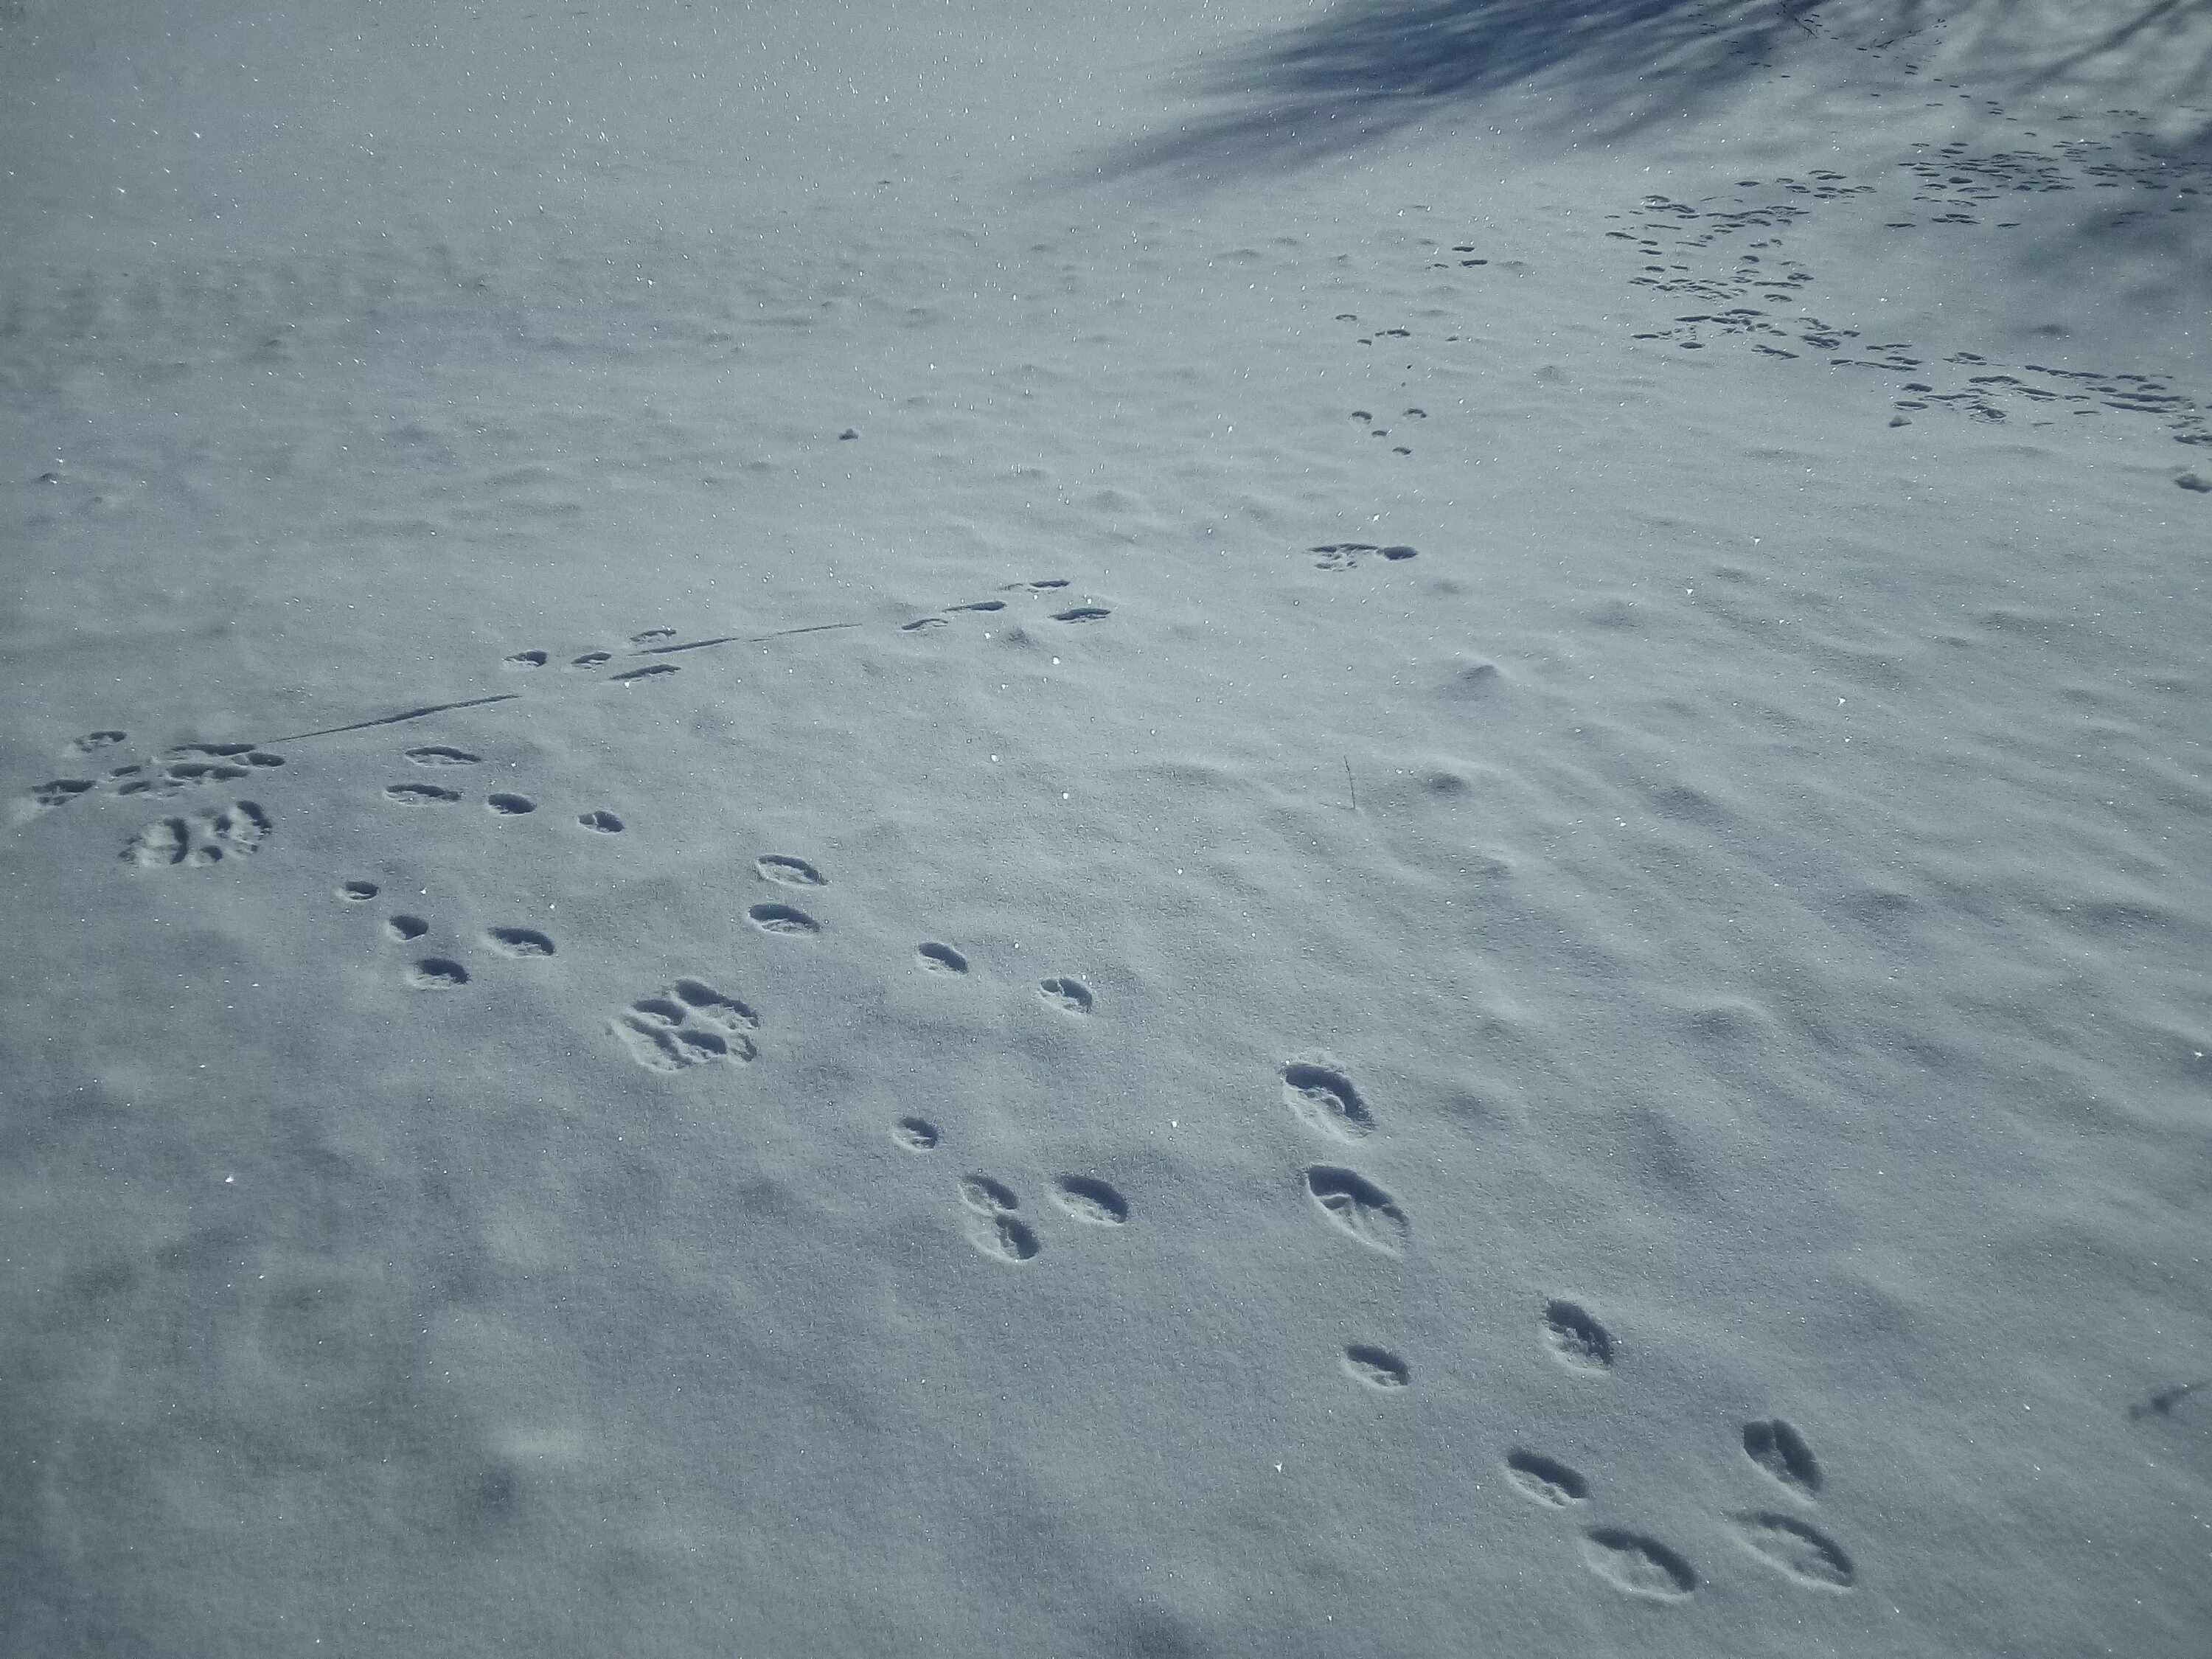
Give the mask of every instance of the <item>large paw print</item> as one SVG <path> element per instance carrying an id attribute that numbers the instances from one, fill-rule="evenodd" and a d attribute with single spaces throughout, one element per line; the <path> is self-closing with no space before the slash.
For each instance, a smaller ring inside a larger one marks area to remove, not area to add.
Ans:
<path id="1" fill-rule="evenodd" d="M 271 831 L 271 822 L 262 808 L 252 801 L 240 801 L 223 810 L 162 818 L 144 826 L 131 837 L 119 857 L 148 869 L 182 866 L 204 867 L 230 857 L 246 857 L 258 851 Z"/>
<path id="2" fill-rule="evenodd" d="M 749 1006 L 696 980 L 681 979 L 659 994 L 638 1000 L 613 1019 L 613 1027 L 638 1064 L 657 1073 L 674 1073 L 713 1062 L 748 1063 L 759 1053 L 751 1035 L 759 1029 L 759 1018 Z"/>

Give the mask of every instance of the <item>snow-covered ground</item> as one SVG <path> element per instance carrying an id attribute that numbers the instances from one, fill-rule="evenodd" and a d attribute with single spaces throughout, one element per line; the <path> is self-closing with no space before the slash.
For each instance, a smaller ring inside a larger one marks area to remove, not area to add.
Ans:
<path id="1" fill-rule="evenodd" d="M 2211 1000 L 2212 173 L 2203 8 L 1435 0 L 1401 3 L 383 3 L 322 7 L 20 0 L 0 7 L 0 789 L 9 806 L 0 884 L 0 1652 L 8 1655 L 1925 1655 L 2199 1654 L 2212 1613 Z"/>

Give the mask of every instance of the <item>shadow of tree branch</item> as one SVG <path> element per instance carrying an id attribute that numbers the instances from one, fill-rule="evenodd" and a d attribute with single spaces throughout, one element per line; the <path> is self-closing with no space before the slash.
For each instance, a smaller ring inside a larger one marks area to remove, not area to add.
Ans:
<path id="1" fill-rule="evenodd" d="M 1614 136 L 1728 89 L 1751 64 L 1769 56 L 1777 37 L 1805 26 L 1780 3 L 1750 6 L 1731 0 L 1350 0 L 1314 21 L 1243 46 L 1185 77 L 1189 94 L 1209 108 L 1176 132 L 1144 139 L 1108 171 L 1224 175 L 1289 169 L 1345 156 L 1431 118 L 1470 107 L 1489 96 L 1571 70 L 1571 115 Z"/>
<path id="2" fill-rule="evenodd" d="M 1496 94 L 1527 89 L 1540 94 L 1559 126 L 1607 141 L 1712 107 L 1788 53 L 1799 58 L 1816 41 L 1879 52 L 1912 40 L 1914 52 L 1943 50 L 1952 69 L 2022 96 L 2063 89 L 2174 104 L 2212 82 L 2212 0 L 2152 0 L 2107 27 L 2108 6 L 2023 5 L 2009 0 L 1347 0 L 1315 21 L 1249 42 L 1182 74 L 1182 86 L 1199 109 L 1174 131 L 1149 135 L 1097 167 L 1105 176 L 1162 173 L 1198 179 L 1291 170 L 1349 156 L 1432 119 L 1469 113 Z M 2212 129 L 2208 117 L 2169 142 L 2191 147 Z M 1820 77 L 1814 75 L 1799 94 L 1810 99 Z"/>

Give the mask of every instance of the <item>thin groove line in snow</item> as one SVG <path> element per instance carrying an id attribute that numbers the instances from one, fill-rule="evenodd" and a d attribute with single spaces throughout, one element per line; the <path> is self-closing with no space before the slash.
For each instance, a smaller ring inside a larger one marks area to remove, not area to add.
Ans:
<path id="1" fill-rule="evenodd" d="M 520 699 L 523 694 L 513 692 L 424 706 L 396 714 L 261 741 L 266 745 L 290 743 L 404 723 L 444 713 Z M 684 652 L 730 642 L 757 643 L 802 635 L 854 629 L 863 625 L 854 621 L 834 623 L 807 625 L 753 636 L 726 635 L 672 645 L 644 648 L 635 654 L 658 655 Z"/>

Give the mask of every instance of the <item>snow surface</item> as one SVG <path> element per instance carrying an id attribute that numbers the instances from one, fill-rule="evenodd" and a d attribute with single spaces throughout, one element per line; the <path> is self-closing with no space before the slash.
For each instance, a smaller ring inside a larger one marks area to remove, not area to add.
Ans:
<path id="1" fill-rule="evenodd" d="M 0 8 L 0 477 L 6 952 L 0 958 L 0 1653 L 58 1655 L 2201 1655 L 2211 1616 L 2212 786 L 2206 780 L 2212 488 L 2212 179 L 2200 6 L 1356 3 L 252 4 L 18 0 Z"/>

